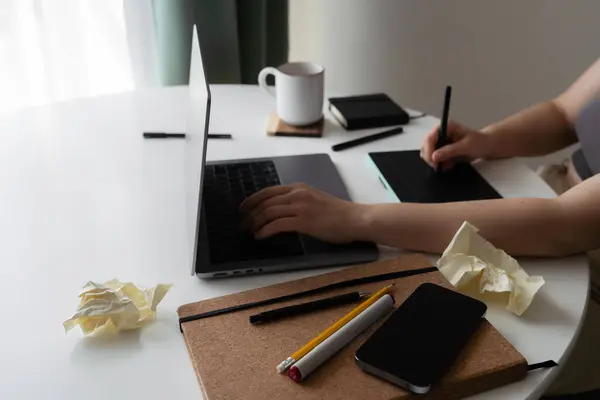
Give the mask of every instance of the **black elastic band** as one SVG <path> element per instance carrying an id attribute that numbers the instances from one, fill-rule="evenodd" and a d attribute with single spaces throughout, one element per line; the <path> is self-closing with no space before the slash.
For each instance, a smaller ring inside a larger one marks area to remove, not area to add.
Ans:
<path id="1" fill-rule="evenodd" d="M 529 364 L 527 367 L 527 371 L 530 371 L 543 368 L 550 368 L 558 366 L 558 365 L 555 361 L 551 360 L 549 360 L 542 362 L 533 364 Z"/>
<path id="2" fill-rule="evenodd" d="M 338 282 L 308 290 L 278 297 L 234 306 L 179 318 L 179 325 L 181 333 L 183 323 L 220 315 L 244 310 L 257 307 L 276 303 L 300 298 L 335 289 L 395 279 L 433 272 L 438 270 L 436 266 L 418 269 L 400 271 L 370 276 L 343 281 Z"/>

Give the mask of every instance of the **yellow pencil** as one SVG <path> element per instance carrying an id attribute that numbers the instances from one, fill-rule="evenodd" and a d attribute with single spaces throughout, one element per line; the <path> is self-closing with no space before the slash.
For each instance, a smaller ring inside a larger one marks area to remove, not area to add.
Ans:
<path id="1" fill-rule="evenodd" d="M 354 318 L 384 295 L 388 293 L 393 285 L 389 285 L 376 292 L 365 301 L 313 339 L 304 346 L 298 350 L 289 357 L 279 364 L 276 368 L 279 373 L 283 373 L 296 362 L 310 352 L 314 348 Z"/>

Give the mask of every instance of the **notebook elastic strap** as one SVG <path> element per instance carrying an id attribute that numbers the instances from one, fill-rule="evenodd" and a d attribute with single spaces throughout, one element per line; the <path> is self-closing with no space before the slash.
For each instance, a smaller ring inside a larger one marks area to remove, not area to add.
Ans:
<path id="1" fill-rule="evenodd" d="M 531 371 L 544 368 L 550 368 L 558 366 L 558 364 L 553 360 L 548 360 L 546 361 L 527 365 L 527 372 Z"/>
<path id="2" fill-rule="evenodd" d="M 300 298 L 309 296 L 336 289 L 396 279 L 438 271 L 437 267 L 429 267 L 425 268 L 400 271 L 375 275 L 342 281 L 311 289 L 291 294 L 268 299 L 205 312 L 180 318 L 179 319 L 179 328 L 183 334 L 182 327 L 183 323 L 220 315 L 226 314 L 262 306 Z"/>

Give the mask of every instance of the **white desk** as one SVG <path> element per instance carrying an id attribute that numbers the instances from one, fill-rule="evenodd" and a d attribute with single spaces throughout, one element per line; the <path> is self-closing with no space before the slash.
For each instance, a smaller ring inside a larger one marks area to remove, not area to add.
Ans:
<path id="1" fill-rule="evenodd" d="M 44 108 L 29 109 L 0 120 L 0 262 L 2 318 L 0 334 L 0 399 L 152 399 L 156 398 L 197 399 L 202 396 L 177 325 L 176 309 L 181 304 L 323 272 L 309 271 L 205 281 L 190 276 L 184 226 L 183 187 L 183 140 L 142 140 L 142 130 L 185 131 L 187 88 L 170 88 L 146 92 L 75 101 Z M 557 260 L 523 260 L 522 264 L 530 274 L 543 276 L 547 282 L 524 317 L 518 318 L 501 309 L 490 309 L 489 319 L 531 363 L 551 359 L 560 361 L 575 336 L 585 307 L 588 282 L 587 265 L 582 257 Z M 323 139 L 268 138 L 264 132 L 267 117 L 275 102 L 252 86 L 213 86 L 212 132 L 233 132 L 234 140 L 209 141 L 208 159 L 222 159 L 330 151 L 330 145 L 362 134 L 345 132 L 330 123 Z M 138 332 L 126 333 L 110 340 L 84 339 L 76 330 L 65 336 L 61 323 L 76 310 L 78 289 L 88 280 L 103 281 L 113 278 L 144 284 L 175 283 L 159 308 L 157 320 Z M 384 202 L 388 195 L 366 163 L 367 151 L 416 148 L 435 121 L 431 117 L 414 120 L 402 135 L 332 154 L 354 200 L 364 202 Z M 501 161 L 480 166 L 482 172 L 503 196 L 551 196 L 551 191 L 537 176 L 518 161 Z M 475 397 L 479 399 L 536 399 L 550 383 L 553 371 L 535 371 L 524 381 Z"/>

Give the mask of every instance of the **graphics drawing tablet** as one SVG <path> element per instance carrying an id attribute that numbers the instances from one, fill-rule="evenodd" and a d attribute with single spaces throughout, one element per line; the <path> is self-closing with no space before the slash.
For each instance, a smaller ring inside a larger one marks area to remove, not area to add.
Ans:
<path id="1" fill-rule="evenodd" d="M 461 163 L 456 165 L 450 170 L 442 173 L 438 173 L 420 158 L 419 150 L 409 151 L 375 152 L 369 154 L 369 159 L 378 171 L 379 178 L 386 188 L 392 192 L 398 201 L 402 202 L 423 203 L 441 203 L 502 198 L 500 194 L 481 176 L 473 166 L 467 163 Z"/>

